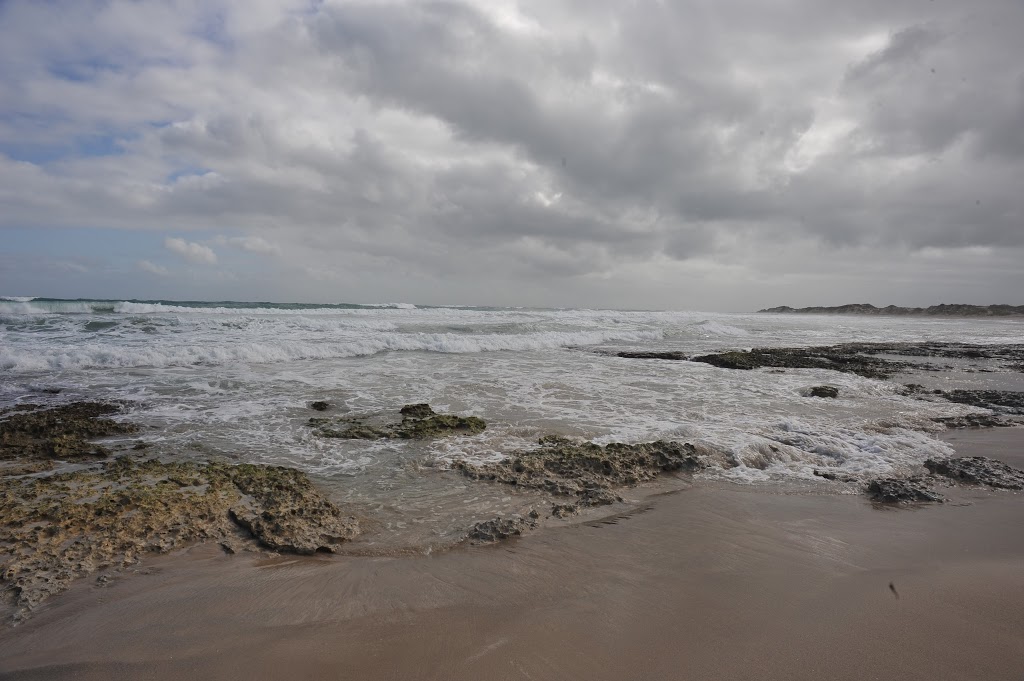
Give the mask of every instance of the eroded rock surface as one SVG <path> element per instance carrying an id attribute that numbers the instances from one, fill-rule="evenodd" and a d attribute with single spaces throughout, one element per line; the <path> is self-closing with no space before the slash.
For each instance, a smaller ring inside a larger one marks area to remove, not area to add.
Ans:
<path id="1" fill-rule="evenodd" d="M 475 544 L 483 544 L 496 543 L 521 534 L 526 530 L 536 526 L 539 515 L 534 511 L 525 517 L 517 514 L 504 518 L 497 518 L 475 524 L 470 530 L 467 536 L 467 540 Z"/>
<path id="2" fill-rule="evenodd" d="M 923 502 L 944 502 L 944 497 L 927 487 L 923 481 L 917 478 L 902 479 L 898 478 L 885 478 L 871 481 L 866 485 L 866 492 L 871 500 L 877 502 L 891 504 Z"/>
<path id="3" fill-rule="evenodd" d="M 931 473 L 949 478 L 956 481 L 1005 489 L 1019 490 L 1024 489 L 1024 472 L 1010 466 L 1002 462 L 984 457 L 954 457 L 946 459 L 929 459 L 923 464 Z"/>
<path id="4" fill-rule="evenodd" d="M 402 407 L 399 413 L 401 418 L 397 421 L 372 417 L 345 417 L 339 420 L 333 425 L 321 419 L 311 420 L 311 425 L 319 426 L 317 433 L 320 437 L 351 439 L 422 439 L 455 435 L 471 435 L 481 433 L 486 427 L 486 423 L 480 418 L 471 416 L 466 417 L 449 414 L 436 414 L 428 404 L 410 404 Z"/>
<path id="5" fill-rule="evenodd" d="M 937 417 L 930 419 L 934 422 L 942 424 L 949 429 L 987 428 L 988 427 L 1008 427 L 1016 425 L 1016 423 L 1002 416 L 988 414 L 970 414 L 966 415 L 951 417 Z"/>
<path id="6" fill-rule="evenodd" d="M 732 351 L 692 357 L 691 361 L 704 363 L 721 368 L 747 370 L 767 367 L 825 369 L 856 374 L 871 378 L 884 378 L 913 366 L 908 363 L 886 360 L 865 354 L 865 346 L 861 343 L 844 345 L 804 348 L 765 348 L 746 351 Z"/>
<path id="7" fill-rule="evenodd" d="M 129 566 L 148 553 L 161 553 L 198 541 L 223 541 L 228 546 L 253 540 L 274 550 L 304 553 L 331 551 L 358 533 L 358 523 L 324 498 L 301 472 L 287 468 L 215 463 L 140 461 L 124 456 L 98 463 L 90 469 L 61 472 L 43 477 L 0 476 L 0 577 L 8 597 L 23 614 L 50 596 L 67 588 L 72 580 L 101 568 Z"/>
<path id="8" fill-rule="evenodd" d="M 109 449 L 89 441 L 91 439 L 135 432 L 135 425 L 115 421 L 105 417 L 122 411 L 117 405 L 92 402 L 79 402 L 43 410 L 11 410 L 0 421 L 0 460 L 46 460 L 99 459 L 110 455 Z"/>
<path id="9" fill-rule="evenodd" d="M 608 504 L 620 500 L 614 488 L 634 485 L 653 479 L 663 472 L 699 470 L 710 464 L 715 456 L 708 452 L 699 452 L 693 444 L 661 441 L 637 444 L 614 443 L 604 446 L 549 435 L 539 441 L 540 447 L 535 450 L 517 452 L 497 463 L 473 464 L 461 460 L 453 463 L 453 468 L 472 478 L 544 490 L 554 494 L 575 497 L 579 505 L 590 506 Z M 556 505 L 554 514 L 559 517 L 573 514 L 576 509 L 566 505 Z"/>
<path id="10" fill-rule="evenodd" d="M 1024 367 L 1024 344 L 978 345 L 957 343 L 928 342 L 924 343 L 848 343 L 835 345 L 797 348 L 760 348 L 720 352 L 690 357 L 690 361 L 705 363 L 721 368 L 747 370 L 762 368 L 825 369 L 857 374 L 865 377 L 884 379 L 897 373 L 913 369 L 932 371 L 955 367 L 935 364 L 934 358 L 966 360 L 987 360 L 1008 370 L 1019 371 Z M 679 351 L 625 351 L 616 353 L 619 357 L 649 359 L 687 359 Z M 900 357 L 895 359 L 884 355 Z"/>
<path id="11" fill-rule="evenodd" d="M 977 407 L 990 409 L 997 413 L 1012 415 L 1024 416 L 1024 392 L 992 390 L 955 390 L 941 393 L 944 398 L 950 401 Z"/>

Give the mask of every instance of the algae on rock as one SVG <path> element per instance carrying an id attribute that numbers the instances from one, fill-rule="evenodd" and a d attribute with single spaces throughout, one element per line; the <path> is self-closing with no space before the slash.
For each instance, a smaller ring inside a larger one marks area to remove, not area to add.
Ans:
<path id="1" fill-rule="evenodd" d="M 135 432 L 137 428 L 131 424 L 119 422 L 103 417 L 118 413 L 122 410 L 116 405 L 93 402 L 77 402 L 48 409 L 27 411 L 19 410 L 7 413 L 0 422 L 0 460 L 27 459 L 41 461 L 56 459 L 100 459 L 109 456 L 110 452 L 102 446 L 88 441 L 91 439 Z"/>
<path id="2" fill-rule="evenodd" d="M 29 611 L 49 596 L 64 590 L 72 580 L 99 569 L 131 565 L 147 553 L 162 553 L 199 541 L 244 542 L 247 530 L 256 542 L 273 550 L 306 553 L 337 550 L 341 543 L 358 535 L 358 523 L 319 493 L 303 473 L 289 468 L 243 464 L 143 461 L 124 456 L 99 463 L 92 469 L 60 472 L 44 477 L 0 476 L 0 578 L 21 614 Z"/>
<path id="3" fill-rule="evenodd" d="M 410 404 L 402 407 L 399 413 L 401 417 L 400 421 L 375 422 L 367 417 L 345 417 L 338 421 L 339 428 L 333 428 L 320 421 L 310 424 L 321 426 L 317 433 L 320 437 L 349 439 L 422 439 L 454 435 L 471 435 L 481 433 L 486 427 L 486 423 L 480 418 L 471 416 L 466 417 L 449 414 L 436 414 L 428 404 Z"/>
<path id="4" fill-rule="evenodd" d="M 663 472 L 697 470 L 711 464 L 713 455 L 699 452 L 693 444 L 661 441 L 636 444 L 611 443 L 605 446 L 553 436 L 540 438 L 538 450 L 519 451 L 496 463 L 474 464 L 460 460 L 454 462 L 452 467 L 470 478 L 544 490 L 557 495 L 575 497 L 580 505 L 591 506 L 609 504 L 622 499 L 614 491 L 615 487 L 632 486 L 653 479 Z M 553 514 L 563 518 L 576 512 L 573 506 L 558 504 L 553 507 Z M 714 463 L 727 464 L 723 459 Z"/>

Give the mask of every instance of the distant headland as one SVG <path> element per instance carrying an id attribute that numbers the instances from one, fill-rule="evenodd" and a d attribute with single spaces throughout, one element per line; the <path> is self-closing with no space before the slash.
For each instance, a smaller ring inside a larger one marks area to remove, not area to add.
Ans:
<path id="1" fill-rule="evenodd" d="M 1024 316 L 1024 305 L 1017 306 L 1000 304 L 994 305 L 946 304 L 935 305 L 923 308 L 919 307 L 902 307 L 893 305 L 879 307 L 869 304 L 864 303 L 825 307 L 816 307 L 794 308 L 787 306 L 782 306 L 758 310 L 762 313 L 834 314 L 880 315 L 933 316 L 960 317 Z"/>

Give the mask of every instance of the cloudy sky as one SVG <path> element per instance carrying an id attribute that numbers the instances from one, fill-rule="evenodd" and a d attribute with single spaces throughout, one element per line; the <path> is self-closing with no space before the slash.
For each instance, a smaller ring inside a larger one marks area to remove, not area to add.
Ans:
<path id="1" fill-rule="evenodd" d="M 1024 3 L 1019 0 L 659 0 L 453 0 L 442 2 L 315 0 L 180 0 L 174 1 L 0 0 L 0 294 L 80 297 L 391 302 L 738 310 L 782 304 L 1024 302 Z"/>

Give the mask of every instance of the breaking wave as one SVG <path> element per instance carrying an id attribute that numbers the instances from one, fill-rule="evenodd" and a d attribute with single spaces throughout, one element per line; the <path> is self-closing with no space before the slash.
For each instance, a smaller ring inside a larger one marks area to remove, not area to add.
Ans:
<path id="1" fill-rule="evenodd" d="M 466 335 L 446 333 L 379 333 L 359 339 L 337 342 L 247 342 L 213 344 L 193 343 L 178 345 L 149 345 L 138 347 L 120 347 L 96 343 L 44 348 L 0 350 L 0 369 L 20 371 L 37 371 L 91 368 L 163 367 L 201 365 L 219 365 L 237 362 L 256 363 L 272 363 L 298 360 L 331 359 L 372 355 L 389 351 L 416 351 L 458 354 L 503 351 L 527 351 L 566 347 L 594 345 L 607 342 L 632 342 L 656 340 L 662 336 L 658 331 L 636 332 L 545 332 L 525 334 L 506 334 Z"/>

